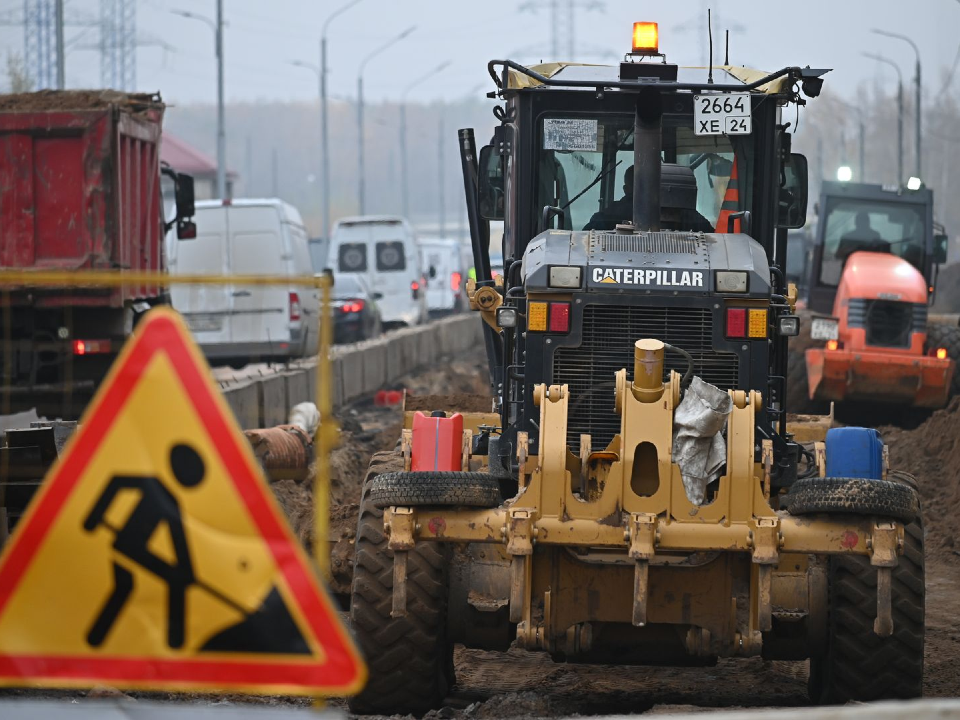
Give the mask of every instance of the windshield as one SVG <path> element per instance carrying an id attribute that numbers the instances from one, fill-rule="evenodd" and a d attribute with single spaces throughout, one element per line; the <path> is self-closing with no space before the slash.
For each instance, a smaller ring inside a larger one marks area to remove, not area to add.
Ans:
<path id="1" fill-rule="evenodd" d="M 548 205 L 564 209 L 563 228 L 579 230 L 613 230 L 617 223 L 629 222 L 632 217 L 633 115 L 575 116 L 548 116 L 541 120 L 538 169 L 537 211 Z M 696 136 L 693 131 L 691 119 L 665 116 L 663 136 L 662 223 L 665 228 L 712 232 L 719 225 L 718 231 L 726 231 L 726 219 L 722 212 L 750 209 L 746 202 L 749 195 L 743 185 L 744 172 L 736 173 L 734 168 L 747 166 L 745 157 L 749 149 L 749 136 L 740 136 L 733 141 L 726 135 Z M 731 183 L 731 175 L 740 186 Z"/>
<path id="2" fill-rule="evenodd" d="M 826 285 L 834 286 L 838 285 L 846 259 L 855 251 L 867 251 L 891 253 L 904 259 L 922 272 L 924 256 L 924 206 L 912 204 L 850 199 L 839 199 L 828 202 L 825 222 L 823 256 L 821 271 L 821 282 Z"/>

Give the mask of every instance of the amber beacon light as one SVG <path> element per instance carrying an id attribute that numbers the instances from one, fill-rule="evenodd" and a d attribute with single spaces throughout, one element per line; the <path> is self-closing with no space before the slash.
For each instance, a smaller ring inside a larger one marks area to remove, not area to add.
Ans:
<path id="1" fill-rule="evenodd" d="M 640 54 L 658 54 L 658 24 L 655 22 L 635 22 L 633 25 L 633 44 L 632 42 L 633 53 Z"/>

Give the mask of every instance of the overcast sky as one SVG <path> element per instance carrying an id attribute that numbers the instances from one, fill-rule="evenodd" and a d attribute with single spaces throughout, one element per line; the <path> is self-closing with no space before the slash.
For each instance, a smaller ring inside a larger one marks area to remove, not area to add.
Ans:
<path id="1" fill-rule="evenodd" d="M 873 26 L 906 34 L 920 44 L 926 96 L 940 90 L 944 69 L 952 66 L 960 41 L 960 0 L 717 0 L 674 0 L 670 2 L 614 0 L 575 0 L 577 61 L 608 62 L 629 49 L 631 24 L 635 19 L 660 22 L 660 45 L 670 61 L 698 65 L 706 56 L 701 30 L 707 6 L 714 9 L 715 56 L 722 58 L 722 30 L 731 27 L 731 62 L 771 70 L 792 64 L 834 68 L 827 81 L 834 90 L 850 93 L 863 81 L 893 84 L 893 70 L 861 56 L 861 51 L 879 52 L 900 64 L 906 80 L 913 77 L 914 54 L 907 43 L 872 35 Z M 413 24 L 416 31 L 366 65 L 365 94 L 368 100 L 397 99 L 410 82 L 446 60 L 452 61 L 434 83 L 423 83 L 408 94 L 411 99 L 457 98 L 489 89 L 486 60 L 504 56 L 530 62 L 550 59 L 551 0 L 362 0 L 331 23 L 329 37 L 330 95 L 355 97 L 358 66 L 364 57 Z M 225 20 L 226 94 L 228 101 L 313 100 L 318 92 L 316 74 L 288 64 L 294 60 L 317 63 L 322 21 L 347 0 L 223 0 Z M 214 101 L 216 80 L 212 30 L 203 23 L 174 15 L 171 10 L 184 9 L 214 17 L 216 0 L 137 0 L 137 20 L 141 45 L 137 53 L 137 89 L 161 91 L 166 100 L 184 104 Z M 68 27 L 67 82 L 70 87 L 100 86 L 96 29 L 74 26 Z M 100 0 L 66 0 L 68 19 L 96 19 Z M 22 52 L 23 28 L 0 24 L 0 49 Z M 24 0 L 0 0 L 0 21 L 19 17 Z M 567 59 L 566 41 L 561 38 L 561 59 Z M 959 77 L 952 90 L 960 95 Z"/>

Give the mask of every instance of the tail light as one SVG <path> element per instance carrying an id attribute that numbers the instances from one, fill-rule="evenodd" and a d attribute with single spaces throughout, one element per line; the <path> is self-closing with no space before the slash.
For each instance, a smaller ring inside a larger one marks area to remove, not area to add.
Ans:
<path id="1" fill-rule="evenodd" d="M 550 303 L 549 312 L 549 331 L 556 333 L 565 333 L 569 331 L 570 323 L 570 303 Z"/>
<path id="2" fill-rule="evenodd" d="M 462 279 L 461 273 L 457 272 L 452 272 L 451 277 L 451 288 L 454 292 L 458 292 L 460 290 Z"/>
<path id="3" fill-rule="evenodd" d="M 843 346 L 838 340 L 828 340 L 826 344 L 826 349 L 830 351 L 834 351 L 839 349 Z"/>
<path id="4" fill-rule="evenodd" d="M 291 322 L 301 320 L 301 306 L 299 297 L 296 292 L 289 292 L 289 319 Z"/>
<path id="5" fill-rule="evenodd" d="M 948 352 L 946 348 L 937 348 L 935 354 L 936 358 L 942 360 L 948 358 Z"/>
<path id="6" fill-rule="evenodd" d="M 342 313 L 358 313 L 362 311 L 365 306 L 365 301 L 361 299 L 346 303 L 340 307 Z"/>
<path id="7" fill-rule="evenodd" d="M 419 294 L 420 288 L 421 286 L 419 282 L 415 280 L 411 282 L 411 290 L 413 299 L 419 299 Z"/>
<path id="8" fill-rule="evenodd" d="M 731 338 L 745 338 L 747 335 L 747 312 L 746 308 L 727 308 L 726 315 L 726 337 Z"/>
<path id="9" fill-rule="evenodd" d="M 72 353 L 78 356 L 108 353 L 111 351 L 111 344 L 110 340 L 74 340 L 72 343 Z"/>

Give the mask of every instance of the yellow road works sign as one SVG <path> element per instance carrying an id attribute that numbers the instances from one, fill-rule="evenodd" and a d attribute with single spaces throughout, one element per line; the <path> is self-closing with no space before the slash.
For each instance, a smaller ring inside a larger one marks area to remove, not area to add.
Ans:
<path id="1" fill-rule="evenodd" d="M 122 352 L 59 463 L 52 470 L 0 557 L 0 685 L 85 686 L 96 683 L 142 689 L 224 689 L 262 693 L 307 694 L 351 694 L 362 686 L 366 670 L 306 556 L 290 530 L 249 447 L 211 379 L 209 369 L 178 315 L 168 309 L 151 310 Z"/>

